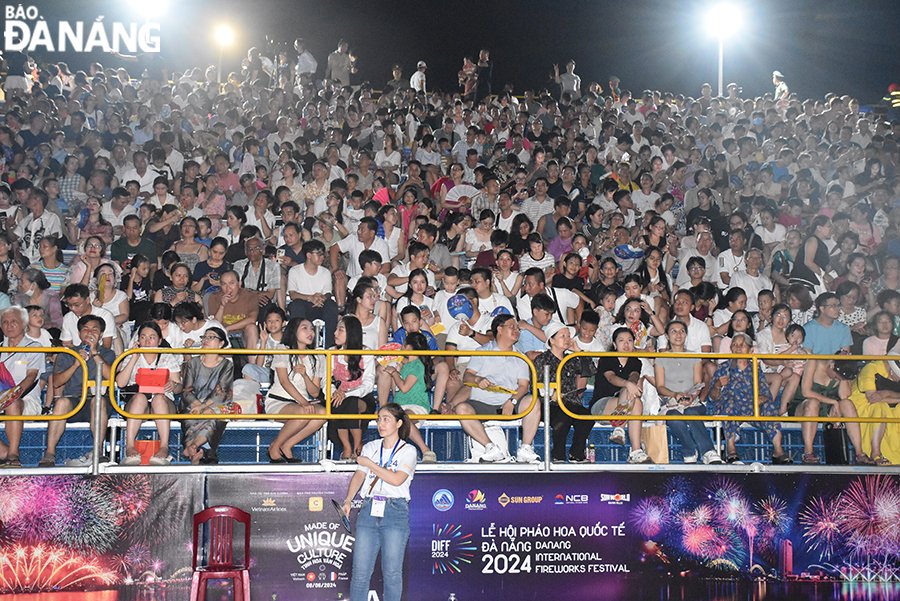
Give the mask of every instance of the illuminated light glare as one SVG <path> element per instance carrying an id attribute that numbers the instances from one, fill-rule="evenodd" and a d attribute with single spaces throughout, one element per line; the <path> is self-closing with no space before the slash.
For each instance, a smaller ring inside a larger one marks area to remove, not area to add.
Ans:
<path id="1" fill-rule="evenodd" d="M 224 47 L 232 45 L 235 40 L 235 33 L 232 27 L 228 25 L 222 24 L 215 29 L 215 40 L 220 47 Z"/>
<path id="2" fill-rule="evenodd" d="M 741 10 L 738 6 L 728 3 L 722 3 L 712 7 L 706 15 L 705 24 L 707 32 L 720 38 L 726 38 L 733 35 L 740 30 L 743 22 L 743 15 Z"/>
<path id="3" fill-rule="evenodd" d="M 130 3 L 132 10 L 145 21 L 155 21 L 168 12 L 169 4 L 169 0 L 154 0 L 150 1 L 144 0 L 133 0 Z"/>

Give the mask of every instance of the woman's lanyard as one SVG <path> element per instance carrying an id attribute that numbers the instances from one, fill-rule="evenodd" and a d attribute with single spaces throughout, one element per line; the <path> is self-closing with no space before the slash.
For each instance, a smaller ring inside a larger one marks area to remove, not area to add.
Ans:
<path id="1" fill-rule="evenodd" d="M 386 469 L 388 465 L 390 465 L 397 451 L 406 444 L 401 445 L 401 440 L 398 438 L 386 463 L 383 462 L 383 452 L 384 448 L 383 445 L 379 447 L 379 459 L 378 466 Z M 375 477 L 369 488 L 367 496 L 371 496 L 373 490 L 376 484 L 383 481 L 376 474 Z M 383 485 L 380 489 L 383 489 Z"/>

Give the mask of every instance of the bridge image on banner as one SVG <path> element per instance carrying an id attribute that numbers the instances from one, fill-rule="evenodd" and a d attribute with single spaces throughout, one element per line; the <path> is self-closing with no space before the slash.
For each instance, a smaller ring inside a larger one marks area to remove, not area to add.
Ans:
<path id="1" fill-rule="evenodd" d="M 900 479 L 895 475 L 852 474 L 706 473 L 701 474 L 609 472 L 605 473 L 534 474 L 526 480 L 514 473 L 450 472 L 418 474 L 412 486 L 411 534 L 405 569 L 405 599 L 504 599 L 549 599 L 563 589 L 571 600 L 595 598 L 599 589 L 607 599 L 897 599 L 900 592 Z M 350 473 L 208 474 L 191 479 L 162 474 L 1 478 L 0 483 L 0 593 L 69 592 L 67 599 L 166 599 L 186 597 L 190 577 L 190 516 L 205 505 L 236 505 L 251 513 L 251 576 L 253 600 L 330 600 L 348 597 L 354 539 L 341 525 L 329 501 L 345 493 Z M 377 570 L 372 589 L 381 590 Z"/>

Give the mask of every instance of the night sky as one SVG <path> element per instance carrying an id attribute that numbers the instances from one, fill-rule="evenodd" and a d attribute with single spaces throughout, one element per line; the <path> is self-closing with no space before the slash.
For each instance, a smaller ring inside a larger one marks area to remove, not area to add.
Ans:
<path id="1" fill-rule="evenodd" d="M 247 46 L 263 46 L 265 34 L 286 41 L 302 35 L 319 62 L 321 76 L 327 55 L 342 36 L 350 42 L 352 51 L 360 57 L 358 81 L 369 80 L 379 89 L 390 77 L 390 65 L 399 61 L 407 78 L 420 58 L 428 62 L 428 88 L 456 89 L 456 75 L 465 54 L 474 57 L 482 46 L 492 49 L 495 89 L 510 81 L 517 90 L 548 85 L 554 63 L 575 59 L 584 85 L 595 80 L 605 84 L 610 74 L 619 75 L 623 87 L 638 92 L 647 87 L 696 95 L 702 82 L 716 83 L 717 40 L 703 29 L 702 10 L 713 3 L 694 0 L 664 0 L 641 2 L 503 0 L 422 2 L 291 0 L 252 1 L 220 0 L 168 0 L 168 10 L 161 20 L 163 54 L 177 68 L 215 63 L 218 52 L 211 39 L 214 26 L 226 20 L 240 31 L 237 44 L 225 54 L 225 70 L 236 69 Z M 900 20 L 900 1 L 796 0 L 743 2 L 745 28 L 725 45 L 725 80 L 742 84 L 746 96 L 771 91 L 771 70 L 782 70 L 792 90 L 804 97 L 819 97 L 830 91 L 855 95 L 865 104 L 880 100 L 890 82 L 900 80 L 898 24 Z M 144 3 L 159 5 L 163 0 L 115 1 L 59 0 L 33 3 L 47 19 L 91 20 L 101 13 L 108 19 L 130 20 L 129 12 Z M 55 55 L 42 57 L 68 61 L 73 68 L 85 66 L 88 55 Z M 94 56 L 90 59 L 117 66 L 115 58 Z"/>

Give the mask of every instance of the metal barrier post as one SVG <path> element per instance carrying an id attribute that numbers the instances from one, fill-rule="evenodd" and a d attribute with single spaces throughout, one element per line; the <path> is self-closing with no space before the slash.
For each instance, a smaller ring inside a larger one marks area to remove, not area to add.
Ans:
<path id="1" fill-rule="evenodd" d="M 91 417 L 91 426 L 93 430 L 93 445 L 91 469 L 91 474 L 95 476 L 99 475 L 99 467 L 100 455 L 102 452 L 103 440 L 106 433 L 101 423 L 103 403 L 102 386 L 103 379 L 102 372 L 103 361 L 98 353 L 94 358 L 96 371 L 94 382 L 95 386 Z"/>
<path id="2" fill-rule="evenodd" d="M 544 469 L 548 471 L 551 469 L 551 456 L 550 413 L 550 399 L 551 395 L 550 378 L 550 366 L 548 364 L 544 366 L 544 388 L 543 411 L 544 431 L 543 435 L 544 439 Z"/>

